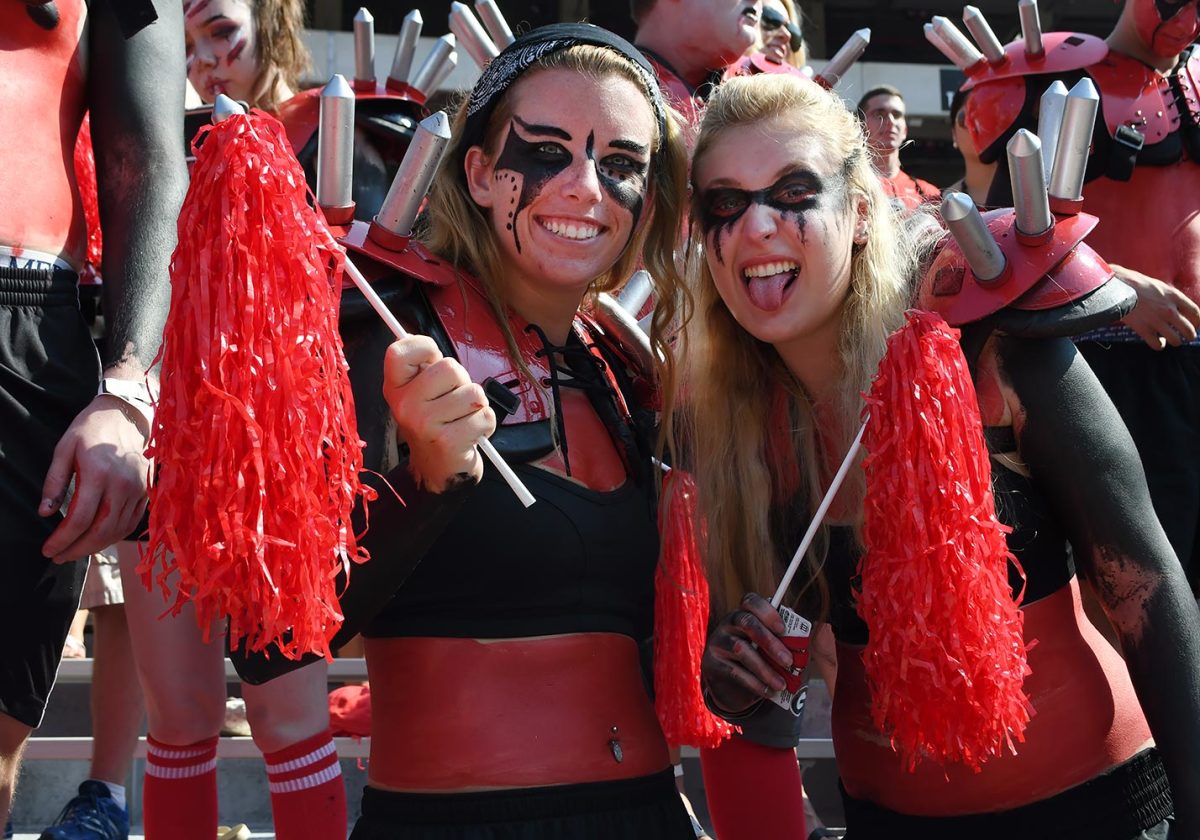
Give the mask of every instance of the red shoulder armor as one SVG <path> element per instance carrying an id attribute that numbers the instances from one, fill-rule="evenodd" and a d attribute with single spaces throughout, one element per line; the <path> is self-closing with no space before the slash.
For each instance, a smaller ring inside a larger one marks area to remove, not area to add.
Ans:
<path id="1" fill-rule="evenodd" d="M 1110 52 L 1104 59 L 1088 67 L 1087 71 L 1094 81 L 1101 96 L 1101 111 L 1110 136 L 1115 136 L 1118 128 L 1124 125 L 1135 129 L 1144 136 L 1147 145 L 1157 144 L 1180 129 L 1180 116 L 1171 85 L 1171 77 L 1164 76 L 1137 60 L 1116 52 Z M 1191 92 L 1192 107 L 1195 108 L 1195 90 Z"/>
<path id="2" fill-rule="evenodd" d="M 936 311 L 951 325 L 957 327 L 975 322 L 1008 307 L 1029 311 L 1053 309 L 1080 298 L 1099 287 L 1113 277 L 1113 271 L 1083 240 L 1099 221 L 1096 217 L 1084 213 L 1057 217 L 1052 235 L 1044 241 L 1031 244 L 1019 241 L 1015 227 L 1015 213 L 1010 208 L 984 212 L 983 217 L 1007 260 L 1005 272 L 995 280 L 984 284 L 976 279 L 953 237 L 949 237 L 924 278 L 920 293 L 920 308 Z"/>
<path id="3" fill-rule="evenodd" d="M 461 274 L 455 268 L 431 253 L 419 243 L 397 237 L 397 246 L 395 250 L 379 245 L 368 233 L 371 224 L 356 220 L 350 226 L 337 229 L 338 241 L 349 251 L 369 258 L 368 262 L 361 264 L 356 258 L 355 263 L 367 279 L 373 281 L 394 271 L 399 271 L 420 280 L 426 285 L 445 286 L 453 284 Z M 344 280 L 343 288 L 349 287 L 352 283 L 348 278 Z"/>
<path id="4" fill-rule="evenodd" d="M 1044 54 L 1033 58 L 1025 53 L 1024 40 L 1019 38 L 1005 46 L 1005 60 L 997 65 L 981 62 L 969 70 L 962 89 L 971 89 L 979 85 L 1004 79 L 1046 74 L 1062 74 L 1085 68 L 1103 59 L 1108 53 L 1108 46 L 1104 40 L 1088 34 L 1067 32 L 1050 32 L 1043 35 Z"/>
<path id="5" fill-rule="evenodd" d="M 812 78 L 811 71 L 807 72 L 790 64 L 772 61 L 764 53 L 756 53 L 750 56 L 742 58 L 728 66 L 724 71 L 723 78 L 725 80 L 738 76 L 750 76 L 762 73 L 792 75 L 810 81 L 816 81 Z"/>
<path id="6" fill-rule="evenodd" d="M 1103 59 L 1108 53 L 1108 46 L 1102 39 L 1086 34 L 1063 32 L 1043 34 L 1044 53 L 1037 57 L 1027 56 L 1024 49 L 1024 39 L 1018 39 L 1005 46 L 1005 61 L 995 66 L 983 61 L 969 71 L 961 89 L 974 91 L 965 106 L 967 128 L 978 151 L 988 149 L 1011 128 L 1022 112 L 1026 99 L 1025 76 L 1045 74 L 1061 74 L 1083 69 Z"/>

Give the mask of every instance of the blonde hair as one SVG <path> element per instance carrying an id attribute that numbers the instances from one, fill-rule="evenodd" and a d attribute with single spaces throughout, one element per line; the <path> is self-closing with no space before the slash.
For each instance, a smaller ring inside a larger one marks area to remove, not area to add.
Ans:
<path id="1" fill-rule="evenodd" d="M 271 112 L 277 111 L 282 103 L 278 96 L 281 82 L 294 93 L 298 91 L 301 77 L 310 67 L 311 57 L 301 38 L 304 25 L 304 0 L 249 0 L 257 39 L 257 55 L 259 74 L 253 89 L 252 101 L 255 106 Z"/>
<path id="2" fill-rule="evenodd" d="M 676 117 L 667 113 L 665 138 L 656 129 L 650 165 L 650 208 L 625 250 L 611 267 L 591 283 L 590 294 L 618 290 L 642 261 L 653 278 L 655 303 L 650 338 L 656 353 L 656 373 L 663 396 L 664 411 L 669 409 L 675 389 L 675 367 L 669 344 L 673 334 L 690 314 L 691 300 L 674 259 L 686 192 L 687 150 Z M 502 274 L 504 264 L 496 234 L 485 209 L 474 203 L 467 186 L 461 143 L 467 116 L 465 100 L 453 119 L 452 138 L 430 192 L 421 237 L 430 250 L 473 273 L 482 286 L 506 338 L 510 354 L 527 380 L 535 387 L 543 387 L 526 367 L 516 346 L 496 280 Z M 551 69 L 566 69 L 598 80 L 614 75 L 628 80 L 644 92 L 648 104 L 652 95 L 644 79 L 631 62 L 613 50 L 591 45 L 579 45 L 545 55 L 519 77 L 497 102 L 484 137 L 483 150 L 494 161 L 502 129 L 511 119 L 513 91 L 534 74 Z"/>
<path id="3" fill-rule="evenodd" d="M 771 594 L 860 423 L 861 393 L 868 390 L 889 334 L 901 324 L 915 268 L 905 248 L 896 218 L 871 166 L 861 125 L 836 97 L 812 83 L 786 75 L 766 74 L 732 79 L 718 89 L 706 107 L 694 153 L 694 172 L 727 129 L 763 121 L 786 120 L 796 133 L 815 136 L 845 176 L 846 208 L 865 202 L 866 244 L 851 246 L 849 287 L 842 311 L 837 354 L 842 373 L 839 399 L 821 415 L 829 425 L 818 429 L 812 399 L 771 346 L 754 338 L 737 323 L 718 294 L 706 259 L 694 198 L 689 267 L 697 299 L 697 315 L 690 333 L 688 394 L 689 436 L 703 516 L 707 526 L 706 557 L 717 615 L 734 608 L 746 591 Z M 792 590 L 810 617 L 822 618 L 828 610 L 828 592 L 821 569 L 828 534 L 824 528 Z M 857 469 L 848 478 L 842 494 L 856 522 L 861 517 L 862 475 Z"/>

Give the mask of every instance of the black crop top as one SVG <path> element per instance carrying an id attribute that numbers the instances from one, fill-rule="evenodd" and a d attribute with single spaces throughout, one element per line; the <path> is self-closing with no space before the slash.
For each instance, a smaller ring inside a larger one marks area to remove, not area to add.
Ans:
<path id="1" fill-rule="evenodd" d="M 1024 606 L 1054 593 L 1070 580 L 1075 572 L 1071 550 L 1065 532 L 1053 516 L 1048 500 L 1033 480 L 1007 468 L 993 457 L 992 483 L 998 520 L 1014 529 L 1007 537 L 1008 547 L 1022 565 L 1027 579 L 1022 580 L 1015 566 L 1009 565 L 1009 578 L 1015 595 L 1025 585 Z M 843 643 L 865 645 L 868 640 L 867 626 L 857 614 L 854 604 L 857 587 L 857 567 L 860 556 L 851 528 L 843 526 L 829 528 L 829 546 L 825 567 L 832 603 L 829 622 L 837 639 Z M 1009 453 L 1016 448 L 1010 429 L 985 429 L 992 451 Z"/>
<path id="2" fill-rule="evenodd" d="M 554 446 L 549 420 L 503 425 L 493 439 L 537 499 L 533 506 L 524 509 L 492 465 L 485 462 L 483 479 L 387 606 L 366 627 L 368 637 L 411 637 L 514 638 L 584 632 L 620 632 L 642 642 L 653 633 L 654 575 L 659 553 L 656 497 L 645 420 L 647 413 L 634 404 L 633 387 L 599 336 L 593 336 L 604 361 L 585 351 L 577 334 L 563 347 L 553 347 L 535 327 L 544 354 L 563 357 L 544 382 L 558 402 L 558 387 L 578 387 L 586 394 L 626 462 L 628 477 L 615 491 L 597 491 L 523 461 L 534 460 Z M 422 328 L 452 354 L 456 350 L 444 327 L 425 307 Z M 623 418 L 616 408 L 617 390 L 636 418 Z M 411 295 L 410 306 L 422 307 L 424 294 Z"/>
<path id="3" fill-rule="evenodd" d="M 520 464 L 514 467 L 538 501 L 525 510 L 492 466 L 487 463 L 483 479 L 449 527 L 382 612 L 372 621 L 365 634 L 372 637 L 425 636 L 484 638 L 511 638 L 581 632 L 617 632 L 641 641 L 650 635 L 653 621 L 653 581 L 659 542 L 652 491 L 630 480 L 612 492 L 594 491 L 537 467 Z"/>

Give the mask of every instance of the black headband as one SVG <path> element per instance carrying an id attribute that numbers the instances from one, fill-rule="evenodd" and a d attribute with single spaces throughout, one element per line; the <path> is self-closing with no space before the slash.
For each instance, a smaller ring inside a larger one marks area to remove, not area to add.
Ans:
<path id="1" fill-rule="evenodd" d="M 636 67 L 649 94 L 658 124 L 660 141 L 665 144 L 667 135 L 666 111 L 653 68 L 639 50 L 620 36 L 595 25 L 580 23 L 559 23 L 542 27 L 519 37 L 487 65 L 466 103 L 467 114 L 464 131 L 459 146 L 459 157 L 463 159 L 470 146 L 482 145 L 492 113 L 501 96 L 524 71 L 548 55 L 577 45 L 589 45 L 611 49 L 626 58 Z"/>

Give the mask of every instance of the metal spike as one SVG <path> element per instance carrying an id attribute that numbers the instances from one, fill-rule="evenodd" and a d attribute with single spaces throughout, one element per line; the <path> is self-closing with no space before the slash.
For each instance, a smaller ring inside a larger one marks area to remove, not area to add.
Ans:
<path id="1" fill-rule="evenodd" d="M 636 318 L 653 291 L 652 277 L 648 271 L 641 269 L 632 274 L 617 296 L 618 302 L 632 317 Z"/>
<path id="2" fill-rule="evenodd" d="M 1005 256 L 988 229 L 986 224 L 971 198 L 963 193 L 952 191 L 945 194 L 941 206 L 942 217 L 958 245 L 976 278 L 984 284 L 1003 275 L 1007 262 Z"/>
<path id="3" fill-rule="evenodd" d="M 1047 89 L 1040 99 L 1037 133 L 1042 143 L 1043 166 L 1046 182 L 1050 181 L 1068 91 L 1062 80 L 1055 80 Z"/>
<path id="4" fill-rule="evenodd" d="M 436 40 L 431 51 L 411 78 L 411 86 L 427 96 L 432 95 L 435 89 L 432 83 L 436 78 L 445 78 L 441 68 L 455 51 L 456 43 L 455 36 L 451 33 L 442 36 Z"/>
<path id="5" fill-rule="evenodd" d="M 932 23 L 925 23 L 923 26 L 923 31 L 927 41 L 946 57 L 953 62 L 953 58 L 948 46 L 934 29 Z"/>
<path id="6" fill-rule="evenodd" d="M 1019 0 L 1018 8 L 1025 48 L 1026 55 L 1032 58 L 1043 56 L 1045 51 L 1042 39 L 1042 31 L 1038 7 L 1038 0 Z"/>
<path id="7" fill-rule="evenodd" d="M 214 102 L 212 118 L 214 124 L 219 123 L 231 116 L 240 114 L 244 115 L 246 111 L 241 104 L 226 95 L 219 92 Z"/>
<path id="8" fill-rule="evenodd" d="M 820 72 L 819 76 L 825 80 L 830 88 L 834 86 L 853 64 L 859 60 L 870 43 L 871 31 L 868 27 L 854 31 L 851 35 Z"/>
<path id="9" fill-rule="evenodd" d="M 1099 104 L 1099 95 L 1091 79 L 1085 76 L 1069 91 L 1066 98 L 1050 182 L 1049 195 L 1067 201 L 1077 201 L 1081 199 L 1087 160 Z"/>
<path id="10" fill-rule="evenodd" d="M 405 16 L 400 31 L 397 46 L 388 80 L 398 83 L 410 84 L 413 60 L 417 43 L 423 26 L 423 18 L 419 9 L 414 9 Z"/>
<path id="11" fill-rule="evenodd" d="M 317 184 L 316 193 L 318 205 L 329 208 L 347 207 L 353 203 L 352 192 L 355 105 L 355 96 L 350 86 L 342 75 L 336 73 L 320 93 L 320 129 L 318 135 Z"/>
<path id="12" fill-rule="evenodd" d="M 432 95 L 457 67 L 458 57 L 457 51 L 451 51 L 446 57 L 444 61 L 436 68 L 436 72 L 429 81 L 429 95 Z"/>
<path id="13" fill-rule="evenodd" d="M 355 56 L 355 82 L 373 85 L 375 81 L 375 60 L 374 19 L 370 11 L 365 8 L 360 8 L 353 18 L 353 32 Z"/>
<path id="14" fill-rule="evenodd" d="M 396 236 L 409 236 L 419 208 L 427 193 L 451 137 L 449 121 L 444 111 L 439 111 L 419 123 L 416 131 L 375 220 L 381 226 Z"/>
<path id="15" fill-rule="evenodd" d="M 475 10 L 498 48 L 502 50 L 514 42 L 515 37 L 495 0 L 475 0 Z"/>
<path id="16" fill-rule="evenodd" d="M 979 51 L 948 18 L 939 15 L 932 18 L 932 29 L 948 50 L 944 54 L 964 72 L 983 61 L 984 57 Z"/>
<path id="17" fill-rule="evenodd" d="M 976 6 L 968 5 L 963 9 L 963 21 L 987 61 L 993 65 L 1003 64 L 1006 59 L 1004 48 L 995 34 L 983 13 Z"/>
<path id="18" fill-rule="evenodd" d="M 1020 233 L 1030 236 L 1040 236 L 1052 227 L 1053 221 L 1049 206 L 1045 175 L 1042 164 L 1042 145 L 1038 137 L 1025 129 L 1020 129 L 1006 146 L 1013 195 L 1017 229 Z"/>
<path id="19" fill-rule="evenodd" d="M 449 27 L 458 39 L 459 45 L 474 60 L 481 70 L 500 53 L 498 49 L 469 7 L 460 2 L 452 2 L 449 15 Z"/>

